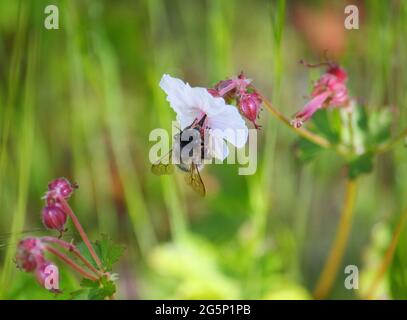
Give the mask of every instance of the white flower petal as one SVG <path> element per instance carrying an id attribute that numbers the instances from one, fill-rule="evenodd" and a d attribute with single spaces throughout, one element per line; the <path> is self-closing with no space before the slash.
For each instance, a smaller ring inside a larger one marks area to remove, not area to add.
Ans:
<path id="1" fill-rule="evenodd" d="M 208 92 L 206 88 L 196 87 L 190 89 L 191 97 L 193 100 L 193 105 L 197 106 L 201 112 L 207 114 L 208 118 L 214 117 L 215 116 L 222 112 L 227 105 L 222 97 L 214 97 Z"/>
<path id="2" fill-rule="evenodd" d="M 228 157 L 229 153 L 229 149 L 227 143 L 224 141 L 223 140 L 222 157 L 221 159 L 222 161 Z"/>
<path id="3" fill-rule="evenodd" d="M 223 138 L 238 148 L 242 147 L 246 144 L 248 136 L 248 129 L 243 119 L 236 108 L 230 105 L 225 105 L 221 112 L 214 116 L 208 119 L 208 126 L 212 129 L 218 129 L 223 131 Z"/>
<path id="4" fill-rule="evenodd" d="M 177 113 L 177 119 L 181 125 L 181 129 L 183 129 L 191 124 L 200 113 L 200 110 L 194 102 L 192 88 L 179 79 L 171 77 L 171 76 L 164 74 L 159 84 L 162 89 L 164 90 L 167 95 L 167 100 L 170 104 L 171 108 Z"/>
<path id="5" fill-rule="evenodd" d="M 219 131 L 211 131 L 209 135 L 210 143 L 209 141 L 209 146 L 210 154 L 214 157 L 222 161 L 228 156 L 229 152 L 228 146 L 221 135 L 218 134 Z"/>
<path id="6" fill-rule="evenodd" d="M 196 118 L 198 116 L 194 113 L 192 114 L 177 114 L 177 120 L 180 124 L 180 129 L 182 130 L 191 125 Z"/>
<path id="7" fill-rule="evenodd" d="M 248 134 L 248 130 L 245 122 L 235 107 L 226 104 L 223 98 L 218 97 L 214 97 L 208 92 L 206 88 L 197 87 L 193 88 L 179 79 L 164 74 L 160 82 L 160 87 L 167 93 L 167 100 L 172 108 L 177 114 L 177 119 L 180 123 L 182 129 L 192 124 L 195 119 L 205 114 L 207 115 L 207 124 L 210 129 L 214 129 L 221 132 L 216 133 L 216 137 L 221 141 L 223 145 L 225 139 L 235 146 L 239 148 L 244 146 L 247 140 Z M 217 151 L 218 158 L 223 160 L 225 155 L 224 148 L 219 147 Z"/>

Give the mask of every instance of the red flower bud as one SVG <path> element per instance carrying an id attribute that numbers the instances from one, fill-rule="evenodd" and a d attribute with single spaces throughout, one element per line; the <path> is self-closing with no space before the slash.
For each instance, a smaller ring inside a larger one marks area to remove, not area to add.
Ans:
<path id="1" fill-rule="evenodd" d="M 55 229 L 61 232 L 62 231 L 64 230 L 64 226 L 67 220 L 67 216 L 65 212 L 57 205 L 49 205 L 45 207 L 44 207 L 42 211 L 42 219 L 43 223 L 47 228 L 51 229 Z"/>
<path id="2" fill-rule="evenodd" d="M 76 186 L 71 184 L 67 179 L 63 178 L 58 178 L 51 181 L 48 185 L 48 189 L 50 192 L 67 199 L 71 196 Z"/>
<path id="3" fill-rule="evenodd" d="M 254 92 L 255 93 L 246 93 L 244 94 L 239 98 L 238 105 L 243 116 L 247 118 L 248 120 L 253 122 L 256 128 L 260 128 L 259 127 L 256 123 L 261 107 L 262 101 L 258 94 Z"/>
<path id="4" fill-rule="evenodd" d="M 59 292 L 59 271 L 56 265 L 49 261 L 44 261 L 35 271 L 35 275 L 40 285 L 46 289 L 55 292 Z"/>
<path id="5" fill-rule="evenodd" d="M 18 245 L 16 256 L 16 263 L 18 267 L 27 272 L 30 272 L 34 270 L 41 264 L 44 262 L 43 248 L 42 244 L 40 240 L 36 238 L 27 238 L 20 241 Z"/>

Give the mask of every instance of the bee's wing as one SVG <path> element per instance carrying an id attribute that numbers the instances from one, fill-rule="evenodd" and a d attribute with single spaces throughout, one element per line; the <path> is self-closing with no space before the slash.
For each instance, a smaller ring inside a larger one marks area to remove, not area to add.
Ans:
<path id="1" fill-rule="evenodd" d="M 197 193 L 201 196 L 204 197 L 206 193 L 204 184 L 199 173 L 199 172 L 198 168 L 196 164 L 192 163 L 190 167 L 190 170 L 185 177 L 185 180 L 188 185 Z"/>
<path id="2" fill-rule="evenodd" d="M 161 175 L 172 174 L 174 171 L 174 167 L 172 163 L 172 150 L 170 150 L 168 154 L 163 157 L 151 166 L 151 171 L 156 175 Z M 162 160 L 168 156 L 168 161 L 167 163 L 163 163 Z"/>

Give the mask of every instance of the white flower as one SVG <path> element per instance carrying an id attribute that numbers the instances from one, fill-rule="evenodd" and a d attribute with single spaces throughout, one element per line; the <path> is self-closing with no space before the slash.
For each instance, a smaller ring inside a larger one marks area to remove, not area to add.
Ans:
<path id="1" fill-rule="evenodd" d="M 209 129 L 210 144 L 212 155 L 217 158 L 223 160 L 228 156 L 228 149 L 225 140 L 239 148 L 243 147 L 246 143 L 248 135 L 248 129 L 242 117 L 234 106 L 226 104 L 223 98 L 219 97 L 214 97 L 208 92 L 206 88 L 196 87 L 192 88 L 189 84 L 165 74 L 162 78 L 159 85 L 164 90 L 167 95 L 167 100 L 170 104 L 171 108 L 175 111 L 182 130 L 193 123 L 195 119 L 200 119 L 205 113 L 207 116 L 206 125 Z"/>

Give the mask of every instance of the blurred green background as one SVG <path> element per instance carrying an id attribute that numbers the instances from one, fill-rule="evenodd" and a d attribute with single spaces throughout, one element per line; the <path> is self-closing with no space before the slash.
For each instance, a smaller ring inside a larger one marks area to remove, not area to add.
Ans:
<path id="1" fill-rule="evenodd" d="M 182 174 L 166 177 L 152 176 L 148 159 L 150 130 L 159 127 L 170 129 L 175 116 L 157 83 L 164 72 L 182 78 L 193 86 L 212 86 L 218 81 L 243 71 L 280 111 L 289 117 L 303 106 L 312 84 L 322 70 L 305 68 L 297 63 L 303 58 L 312 62 L 322 61 L 324 49 L 348 70 L 350 92 L 370 109 L 393 108 L 395 113 L 394 133 L 406 126 L 407 70 L 407 1 L 351 1 L 359 7 L 360 30 L 346 30 L 343 25 L 345 1 L 219 1 L 146 0 L 142 1 L 38 0 L 0 1 L 0 243 L 0 299 L 54 299 L 53 295 L 41 288 L 32 275 L 18 271 L 13 264 L 14 250 L 23 230 L 42 229 L 40 213 L 47 182 L 62 175 L 81 185 L 70 202 L 92 240 L 105 233 L 126 246 L 126 252 L 115 270 L 120 276 L 117 297 L 123 299 L 234 299 L 279 299 L 310 298 L 333 239 L 344 195 L 345 174 L 341 163 L 335 154 L 327 152 L 311 163 L 300 165 L 293 155 L 294 134 L 262 110 L 257 173 L 252 176 L 237 176 L 237 166 L 210 166 L 201 173 L 207 189 L 207 197 L 202 199 L 185 186 Z M 401 211 L 406 206 L 407 154 L 400 144 L 394 151 L 379 157 L 374 174 L 362 176 L 351 235 L 331 298 L 360 298 L 360 290 L 346 290 L 343 286 L 345 265 L 351 264 L 359 266 L 362 289 L 381 260 Z M 401 236 L 394 260 L 377 293 L 377 297 L 392 299 L 407 298 L 407 230 Z M 53 3 L 59 7 L 59 31 L 44 28 L 44 7 Z M 64 266 L 61 271 L 61 289 L 67 292 L 79 288 L 79 279 Z M 72 230 L 70 237 L 78 238 Z"/>

